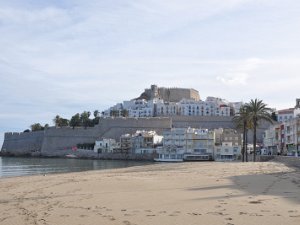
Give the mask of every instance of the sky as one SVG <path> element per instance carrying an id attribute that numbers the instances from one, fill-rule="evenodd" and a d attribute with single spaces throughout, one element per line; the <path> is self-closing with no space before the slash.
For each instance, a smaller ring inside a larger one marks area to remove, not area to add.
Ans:
<path id="1" fill-rule="evenodd" d="M 193 88 L 199 91 L 201 99 L 211 96 L 220 97 L 232 102 L 239 101 L 247 102 L 255 98 L 263 100 L 269 107 L 279 109 L 294 107 L 300 88 L 300 0 L 163 0 L 49 0 L 45 1 L 35 0 L 0 0 L 0 147 L 3 140 L 4 132 L 21 132 L 34 123 L 48 124 L 53 125 L 53 118 L 57 115 L 68 118 L 77 113 L 86 110 L 92 111 L 97 110 L 102 111 L 119 102 L 137 97 L 153 83 L 161 87 L 174 87 Z"/>

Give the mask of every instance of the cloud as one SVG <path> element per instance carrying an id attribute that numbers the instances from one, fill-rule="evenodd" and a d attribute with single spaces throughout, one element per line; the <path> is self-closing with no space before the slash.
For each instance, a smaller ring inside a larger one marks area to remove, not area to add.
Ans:
<path id="1" fill-rule="evenodd" d="M 257 70 L 262 63 L 264 63 L 264 60 L 256 58 L 252 58 L 241 62 L 234 66 L 234 68 L 230 68 L 229 71 L 224 73 L 224 75 L 218 76 L 217 76 L 216 80 L 221 82 L 226 85 L 234 86 L 238 85 L 242 85 L 246 86 L 248 84 L 248 80 L 251 75 L 252 74 Z"/>
<path id="2" fill-rule="evenodd" d="M 3 7 L 5 8 L 0 8 L 0 22 L 4 24 L 11 25 L 21 25 L 26 26 L 30 24 L 31 25 L 35 24 L 36 25 L 43 23 L 43 24 L 52 25 L 59 25 L 68 23 L 72 20 L 70 16 L 66 10 L 55 7 L 48 7 L 41 9 L 36 9 L 32 10 L 26 9 L 20 9 L 9 7 Z"/>
<path id="3" fill-rule="evenodd" d="M 131 0 L 101 1 L 68 0 L 30 1 L 13 0 L 0 2 L 0 96 L 1 100 L 0 133 L 9 130 L 22 131 L 34 122 L 51 123 L 52 118 L 57 114 L 67 117 L 84 110 L 105 109 L 118 102 L 136 97 L 146 88 L 153 84 L 164 86 L 190 87 L 199 90 L 202 99 L 209 95 L 225 98 L 231 101 L 247 101 L 251 98 L 258 97 L 265 100 L 273 107 L 279 108 L 294 105 L 294 98 L 298 96 L 300 46 L 299 42 L 300 34 L 298 27 L 300 2 L 293 0 L 282 1 L 236 0 L 221 0 L 201 1 L 197 0 L 179 1 L 144 0 L 136 1 Z"/>
<path id="4" fill-rule="evenodd" d="M 247 84 L 247 80 L 249 76 L 248 74 L 242 73 L 236 73 L 232 75 L 227 75 L 224 77 L 219 76 L 218 75 L 217 80 L 222 82 L 223 83 L 227 85 L 245 85 Z"/>

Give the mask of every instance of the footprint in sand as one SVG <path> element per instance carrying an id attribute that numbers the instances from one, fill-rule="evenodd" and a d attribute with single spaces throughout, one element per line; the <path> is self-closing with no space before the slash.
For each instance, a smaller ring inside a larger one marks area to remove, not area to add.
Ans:
<path id="1" fill-rule="evenodd" d="M 263 203 L 259 200 L 255 201 L 249 201 L 250 204 L 259 204 Z"/>
<path id="2" fill-rule="evenodd" d="M 60 215 L 60 217 L 70 217 L 70 215 Z"/>
<path id="3" fill-rule="evenodd" d="M 78 217 L 83 217 L 81 218 L 86 217 L 87 217 L 87 215 L 81 215 Z"/>
<path id="4" fill-rule="evenodd" d="M 295 210 L 290 210 L 287 212 L 291 213 L 295 213 L 299 211 Z"/>
<path id="5" fill-rule="evenodd" d="M 165 211 L 159 211 L 160 214 L 165 214 L 167 212 Z"/>
<path id="6" fill-rule="evenodd" d="M 225 214 L 222 212 L 209 212 L 207 214 L 216 215 L 225 216 L 229 214 Z"/>
<path id="7" fill-rule="evenodd" d="M 255 213 L 252 213 L 248 215 L 253 216 L 262 217 L 263 215 Z"/>
<path id="8" fill-rule="evenodd" d="M 109 220 L 113 221 L 116 220 L 113 216 L 108 216 Z"/>
<path id="9" fill-rule="evenodd" d="M 123 224 L 126 225 L 136 225 L 134 224 L 129 221 L 123 221 Z"/>
<path id="10" fill-rule="evenodd" d="M 199 216 L 203 214 L 199 213 L 193 212 L 191 213 L 187 213 L 190 215 L 195 216 Z"/>

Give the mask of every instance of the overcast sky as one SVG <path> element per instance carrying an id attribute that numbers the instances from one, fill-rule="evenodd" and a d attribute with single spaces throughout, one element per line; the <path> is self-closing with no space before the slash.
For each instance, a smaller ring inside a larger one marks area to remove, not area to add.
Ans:
<path id="1" fill-rule="evenodd" d="M 45 1 L 35 0 L 0 0 L 0 147 L 3 140 L 4 131 L 23 131 L 36 122 L 52 124 L 52 120 L 57 114 L 69 118 L 76 113 L 86 110 L 104 110 L 118 102 L 136 97 L 146 88 L 153 84 L 166 87 L 181 87 L 197 89 L 203 101 L 207 96 L 221 97 L 231 101 L 248 101 L 253 98 L 260 98 L 271 107 L 278 109 L 293 107 L 299 94 L 300 82 L 300 0 L 294 0 L 156 0 L 49 0 Z"/>

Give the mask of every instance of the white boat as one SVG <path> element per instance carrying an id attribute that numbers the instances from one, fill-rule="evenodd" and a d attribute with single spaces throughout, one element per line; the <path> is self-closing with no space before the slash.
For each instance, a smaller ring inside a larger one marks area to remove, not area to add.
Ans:
<path id="1" fill-rule="evenodd" d="M 73 154 L 68 154 L 66 155 L 65 156 L 65 157 L 70 158 L 77 158 L 77 156 Z"/>

